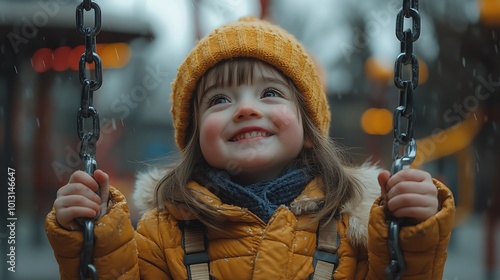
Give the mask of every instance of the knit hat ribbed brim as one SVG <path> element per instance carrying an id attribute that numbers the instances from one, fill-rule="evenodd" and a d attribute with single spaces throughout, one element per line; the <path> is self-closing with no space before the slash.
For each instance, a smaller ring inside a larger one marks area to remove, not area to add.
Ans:
<path id="1" fill-rule="evenodd" d="M 279 69 L 283 74 L 291 79 L 298 90 L 303 95 L 307 112 L 321 132 L 327 136 L 330 122 L 330 113 L 326 95 L 323 89 L 319 75 L 314 62 L 294 36 L 278 26 L 265 21 L 250 17 L 245 17 L 236 22 L 230 23 L 222 26 L 198 42 L 178 69 L 178 73 L 172 85 L 172 113 L 175 132 L 175 140 L 180 149 L 184 148 L 187 142 L 186 138 L 188 126 L 191 121 L 192 99 L 195 88 L 199 80 L 207 71 L 218 63 L 225 60 L 240 57 L 247 57 L 259 59 Z"/>

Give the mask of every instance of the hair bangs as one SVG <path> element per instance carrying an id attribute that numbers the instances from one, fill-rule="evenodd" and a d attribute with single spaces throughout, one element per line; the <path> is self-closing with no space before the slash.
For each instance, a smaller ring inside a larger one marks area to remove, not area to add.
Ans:
<path id="1" fill-rule="evenodd" d="M 291 83 L 287 77 L 278 70 L 270 66 L 266 63 L 254 58 L 241 57 L 223 61 L 217 64 L 206 72 L 200 79 L 197 89 L 197 94 L 199 98 L 212 87 L 237 87 L 243 85 L 248 85 L 253 84 L 256 73 L 260 72 L 263 76 L 263 68 L 269 68 L 274 75 L 287 82 Z"/>

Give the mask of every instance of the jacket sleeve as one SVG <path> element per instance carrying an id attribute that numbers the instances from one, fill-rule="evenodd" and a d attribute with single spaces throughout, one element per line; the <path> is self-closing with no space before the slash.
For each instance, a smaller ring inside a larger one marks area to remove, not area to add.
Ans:
<path id="1" fill-rule="evenodd" d="M 187 272 L 183 261 L 184 253 L 182 246 L 182 234 L 178 226 L 177 221 L 168 211 L 156 208 L 145 212 L 138 224 L 135 236 L 139 254 L 139 263 L 141 279 L 145 280 L 158 279 L 187 279 Z"/>
<path id="2" fill-rule="evenodd" d="M 450 190 L 442 183 L 434 179 L 434 183 L 438 189 L 438 198 L 440 205 L 440 209 L 435 215 L 416 225 L 408 226 L 403 226 L 400 231 L 400 236 L 399 241 L 404 256 L 406 267 L 404 274 L 404 279 L 420 280 L 437 279 L 442 279 L 442 276 L 447 255 L 446 249 L 449 242 L 454 221 L 454 213 L 455 209 L 453 196 Z M 388 226 L 384 208 L 379 197 L 375 202 L 371 210 L 369 226 L 368 254 L 369 256 L 369 270 L 367 279 L 385 279 L 385 269 L 389 263 L 390 258 L 387 244 Z"/>
<path id="3" fill-rule="evenodd" d="M 169 275 L 165 254 L 162 248 L 162 238 L 159 231 L 162 225 L 159 224 L 160 218 L 157 210 L 150 210 L 143 215 L 138 223 L 135 238 L 137 243 L 139 255 L 139 262 L 141 279 L 145 280 L 154 279 L 172 279 Z"/>
<path id="4" fill-rule="evenodd" d="M 138 259 L 136 245 L 134 238 L 134 229 L 130 221 L 128 208 L 125 198 L 119 191 L 110 186 L 111 206 L 107 214 L 100 218 L 95 224 L 94 233 L 95 237 L 94 256 L 94 264 L 98 273 L 99 279 L 139 279 L 139 272 Z M 68 231 L 58 225 L 54 209 L 46 216 L 46 233 L 49 241 L 53 249 L 59 268 L 61 279 L 79 279 L 80 255 L 83 240 L 83 233 L 80 231 Z"/>

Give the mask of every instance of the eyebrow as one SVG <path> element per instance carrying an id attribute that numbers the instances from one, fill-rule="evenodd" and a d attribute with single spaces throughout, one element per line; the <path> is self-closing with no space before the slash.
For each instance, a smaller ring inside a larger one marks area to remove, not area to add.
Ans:
<path id="1" fill-rule="evenodd" d="M 208 87 L 202 91 L 201 97 L 203 97 L 206 93 L 214 88 L 218 87 L 218 86 L 216 83 Z"/>
<path id="2" fill-rule="evenodd" d="M 289 84 L 287 82 L 280 78 L 277 78 L 273 76 L 266 76 L 262 75 L 261 78 L 257 78 L 257 82 L 259 79 L 267 83 L 274 83 L 279 84 L 286 87 L 291 90 L 291 88 Z M 206 94 L 208 92 L 213 89 L 218 87 L 219 85 L 216 83 L 214 83 L 203 90 L 199 98 L 200 102 Z M 256 79 L 254 77 L 254 84 Z"/>
<path id="3" fill-rule="evenodd" d="M 277 78 L 268 76 L 262 76 L 262 79 L 266 82 L 271 83 L 275 83 L 280 84 L 290 89 L 290 85 L 287 82 L 282 79 Z"/>

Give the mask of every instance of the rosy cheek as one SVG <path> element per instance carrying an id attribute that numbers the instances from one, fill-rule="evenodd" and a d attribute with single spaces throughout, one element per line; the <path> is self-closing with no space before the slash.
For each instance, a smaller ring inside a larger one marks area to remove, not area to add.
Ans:
<path id="1" fill-rule="evenodd" d="M 281 130 L 285 129 L 290 124 L 297 121 L 297 115 L 292 113 L 288 107 L 284 106 L 280 106 L 278 107 L 273 109 L 272 113 L 273 113 L 271 119 L 274 125 L 278 127 Z"/>
<path id="2" fill-rule="evenodd" d="M 214 143 L 216 141 L 221 137 L 223 121 L 218 118 L 214 117 L 210 117 L 206 119 L 201 123 L 200 132 L 200 141 L 201 143 L 206 142 Z"/>
<path id="3" fill-rule="evenodd" d="M 222 119 L 215 116 L 207 116 L 200 124 L 200 146 L 203 156 L 208 163 L 216 167 L 220 167 L 218 163 L 220 159 L 222 151 L 221 150 L 221 141 L 223 141 L 222 134 L 223 136 L 224 123 Z"/>

